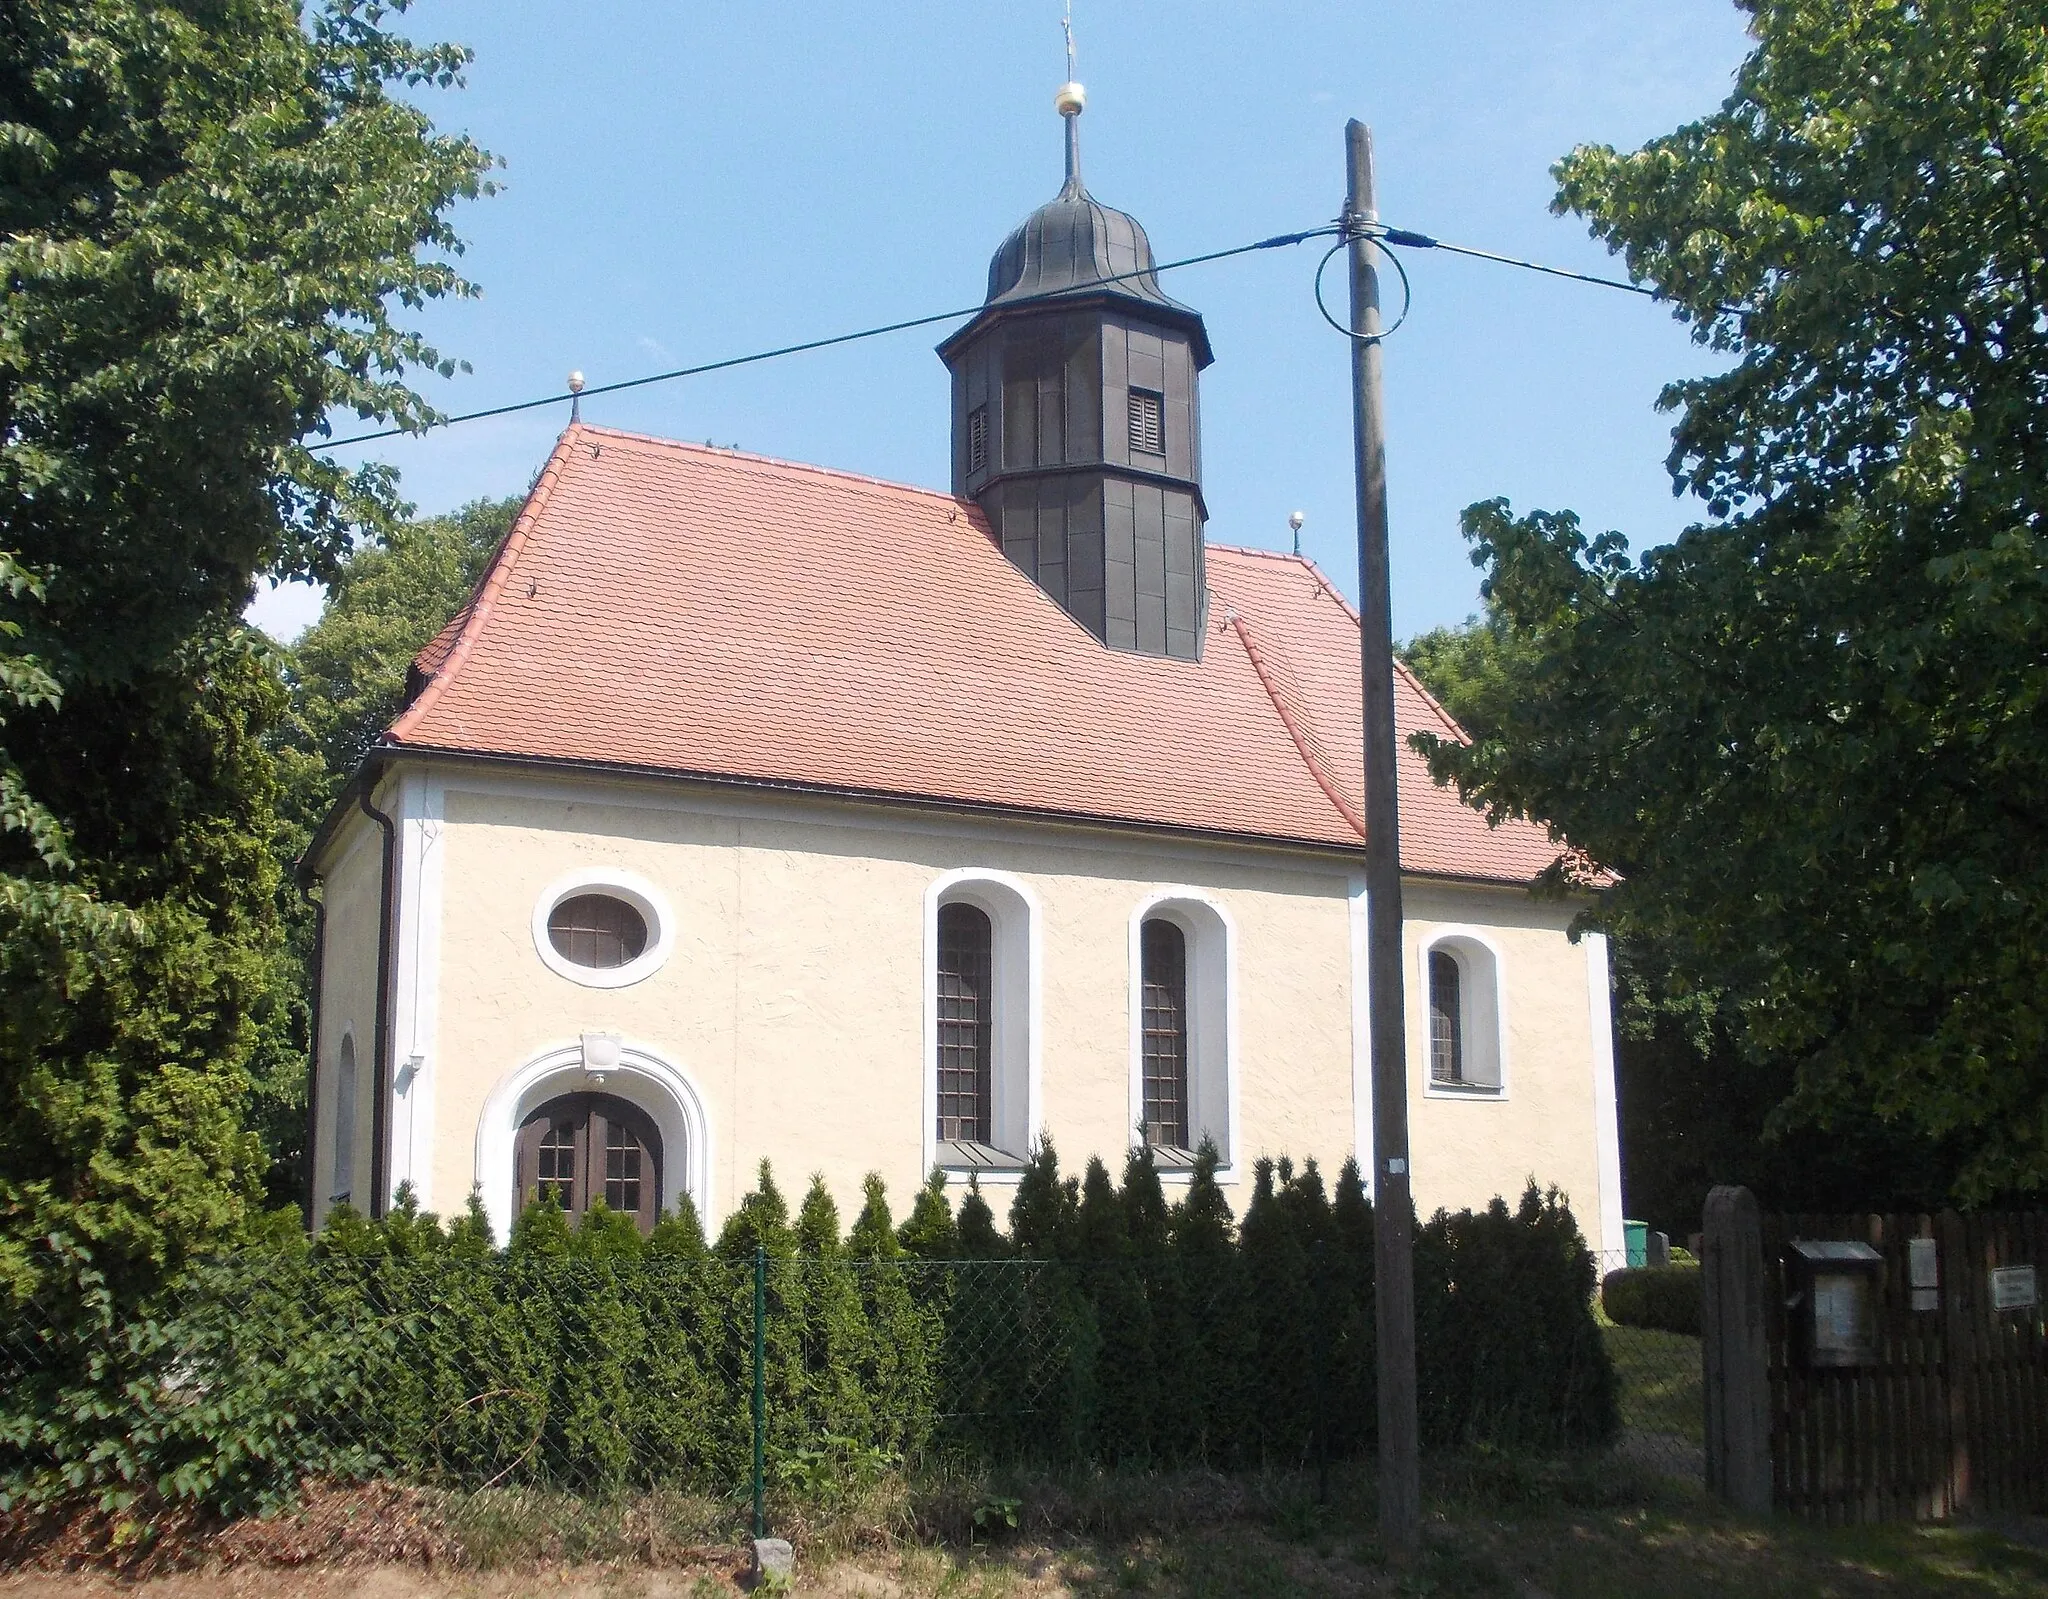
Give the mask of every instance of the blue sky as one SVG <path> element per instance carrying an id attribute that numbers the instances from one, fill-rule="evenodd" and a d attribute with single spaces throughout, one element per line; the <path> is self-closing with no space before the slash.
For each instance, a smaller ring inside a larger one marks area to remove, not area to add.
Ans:
<path id="1" fill-rule="evenodd" d="M 1064 75 L 1057 0 L 902 0 L 887 6 L 621 0 L 417 0 L 406 30 L 466 42 L 478 55 L 466 89 L 422 98 L 440 126 L 465 130 L 505 160 L 502 193 L 458 212 L 480 300 L 430 308 L 421 325 L 472 373 L 421 385 L 443 411 L 468 411 L 555 391 L 574 367 L 595 384 L 976 302 L 996 244 L 1061 181 L 1061 135 L 1051 96 Z M 1577 221 L 1549 216 L 1551 162 L 1579 141 L 1633 145 L 1705 113 L 1725 98 L 1748 41 L 1729 0 L 1545 0 L 1387 5 L 1076 0 L 1085 175 L 1096 198 L 1134 213 L 1165 260 L 1326 222 L 1343 199 L 1343 121 L 1354 114 L 1374 126 L 1384 219 L 1435 236 L 1596 272 L 1614 267 Z M 1445 256 L 1409 254 L 1416 309 L 1386 354 L 1395 626 L 1404 635 L 1468 615 L 1479 585 L 1456 526 L 1463 505 L 1498 495 L 1623 530 L 1637 546 L 1670 538 L 1694 516 L 1663 472 L 1671 421 L 1653 408 L 1660 386 L 1709 362 L 1664 309 L 1639 298 Z M 1217 361 L 1203 376 L 1205 475 L 1212 541 L 1286 547 L 1288 512 L 1305 511 L 1304 547 L 1351 593 L 1354 583 L 1346 348 L 1317 315 L 1309 288 L 1318 248 L 1306 246 L 1173 273 L 1169 291 L 1205 314 Z M 933 352 L 943 326 L 590 402 L 587 419 L 944 488 L 947 470 L 946 376 Z M 546 410 L 337 453 L 391 460 L 424 513 L 526 488 L 565 417 Z M 284 591 L 258 600 L 256 619 L 286 637 L 318 611 L 317 593 Z"/>

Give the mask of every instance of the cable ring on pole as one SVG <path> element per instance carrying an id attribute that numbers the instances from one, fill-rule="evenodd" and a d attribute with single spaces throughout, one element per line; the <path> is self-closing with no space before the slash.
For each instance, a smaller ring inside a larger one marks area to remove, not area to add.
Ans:
<path id="1" fill-rule="evenodd" d="M 1357 333 L 1330 314 L 1324 299 L 1322 285 L 1324 272 L 1330 260 L 1352 243 L 1351 237 L 1341 237 L 1322 259 L 1315 274 L 1315 297 L 1318 308 L 1324 318 L 1334 329 L 1348 338 L 1364 343 L 1380 342 L 1405 323 L 1412 307 L 1412 289 L 1408 276 L 1397 255 L 1382 239 L 1369 235 L 1370 240 L 1397 272 L 1403 291 L 1403 304 L 1399 316 L 1376 335 L 1365 335 Z"/>

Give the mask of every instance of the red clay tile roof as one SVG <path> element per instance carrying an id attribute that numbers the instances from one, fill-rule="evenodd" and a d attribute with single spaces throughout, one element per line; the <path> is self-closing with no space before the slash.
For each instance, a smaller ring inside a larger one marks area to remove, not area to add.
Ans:
<path id="1" fill-rule="evenodd" d="M 1356 849 L 1363 839 L 1357 618 L 1310 562 L 1212 544 L 1207 554 L 1212 613 L 1201 662 L 1114 651 L 1099 644 L 1003 557 L 971 502 L 852 475 L 580 425 L 566 431 L 474 600 L 416 660 L 427 685 L 386 736 L 386 745 L 626 767 L 925 799 Z M 1403 866 L 1411 872 L 1525 882 L 1559 855 L 1541 829 L 1521 823 L 1495 827 L 1429 780 L 1419 757 L 1402 747 Z M 1396 695 L 1403 730 L 1457 728 L 1404 672 Z"/>

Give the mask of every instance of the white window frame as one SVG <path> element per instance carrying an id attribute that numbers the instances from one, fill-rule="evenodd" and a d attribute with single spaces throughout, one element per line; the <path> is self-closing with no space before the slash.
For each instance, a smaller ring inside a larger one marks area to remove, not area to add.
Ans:
<path id="1" fill-rule="evenodd" d="M 532 939 L 540 959 L 552 972 L 583 987 L 618 990 L 639 983 L 662 968 L 672 951 L 676 934 L 675 920 L 660 889 L 643 877 L 613 868 L 584 868 L 557 878 L 537 900 L 531 918 Z M 648 941 L 640 956 L 622 966 L 607 968 L 585 967 L 567 959 L 554 946 L 547 924 L 555 908 L 567 899 L 586 893 L 603 893 L 630 904 L 647 923 Z"/>
<path id="2" fill-rule="evenodd" d="M 976 1171 L 983 1182 L 1013 1180 L 1021 1171 L 1039 1137 L 1041 1080 L 1042 918 L 1036 895 L 1021 878 L 1000 870 L 972 867 L 949 870 L 926 886 L 923 910 L 923 1064 L 921 1097 L 923 1171 L 944 1168 L 950 1182 L 964 1182 Z M 970 903 L 989 917 L 992 929 L 991 1144 L 1016 1158 L 1014 1166 L 975 1167 L 943 1159 L 937 1132 L 937 1081 L 938 1059 L 937 992 L 938 917 L 944 905 Z"/>
<path id="3" fill-rule="evenodd" d="M 1141 1147 L 1143 1110 L 1143 924 L 1151 918 L 1165 919 L 1179 927 L 1186 939 L 1188 1006 L 1188 1091 L 1191 1140 L 1197 1149 L 1205 1136 L 1215 1138 L 1222 1158 L 1216 1176 L 1220 1184 L 1236 1183 L 1240 1159 L 1239 1046 L 1236 925 L 1226 905 L 1205 890 L 1187 885 L 1156 888 L 1135 906 L 1128 925 L 1128 1026 L 1129 1094 L 1126 1123 L 1129 1147 Z M 1187 1171 L 1161 1170 L 1163 1182 L 1188 1181 Z"/>
<path id="4" fill-rule="evenodd" d="M 1440 926 L 1418 944 L 1418 992 L 1421 996 L 1422 1056 L 1420 1073 L 1426 1097 L 1485 1103 L 1504 1102 L 1509 1096 L 1509 1062 L 1505 963 L 1497 942 L 1477 926 Z M 1457 962 L 1459 973 L 1460 1031 L 1465 1081 L 1456 1085 L 1436 1082 L 1430 1071 L 1431 955 L 1445 952 Z"/>

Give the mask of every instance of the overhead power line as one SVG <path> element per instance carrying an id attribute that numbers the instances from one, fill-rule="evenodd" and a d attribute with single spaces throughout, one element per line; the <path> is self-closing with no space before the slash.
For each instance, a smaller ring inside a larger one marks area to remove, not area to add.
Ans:
<path id="1" fill-rule="evenodd" d="M 711 373 L 968 317 L 986 308 L 978 305 L 939 312 L 851 332 L 582 389 L 579 395 L 569 391 L 440 419 L 427 426 L 444 427 L 632 389 L 682 378 Z M 1335 224 L 1298 233 L 1286 234 L 1099 279 L 1043 295 L 1027 296 L 1004 302 L 1004 309 L 1071 299 L 1123 281 L 1254 252 L 1294 245 L 1336 232 Z M 412 434 L 419 430 L 396 427 L 331 440 L 315 447 L 332 448 Z"/>
<path id="2" fill-rule="evenodd" d="M 531 399 L 435 419 L 418 428 L 390 427 L 320 442 L 311 447 L 324 449 L 363 444 L 526 411 L 760 363 L 969 317 L 987 308 L 982 303 L 727 358 L 572 391 L 568 389 Z M 1004 301 L 1005 309 L 1074 299 L 1106 286 L 1264 250 L 1289 247 L 1322 237 L 1344 238 L 1346 226 L 1342 221 L 1101 278 L 1046 294 Z M 1373 223 L 1364 226 L 1378 245 L 1441 250 L 1503 265 L 1658 299 L 1668 298 L 1654 287 L 1574 271 L 1445 241 L 1421 233 Z M 1744 314 L 1746 307 L 1722 305 L 1715 310 L 1727 314 Z"/>
<path id="3" fill-rule="evenodd" d="M 1417 232 L 1374 224 L 1369 226 L 1373 237 L 1380 243 L 1424 249 L 1436 249 L 1473 258 L 1593 285 L 1612 288 L 1667 302 L 1672 297 L 1654 286 L 1579 272 L 1445 241 Z M 1734 304 L 1718 304 L 1713 309 L 1720 315 L 1748 315 L 1753 308 Z"/>

